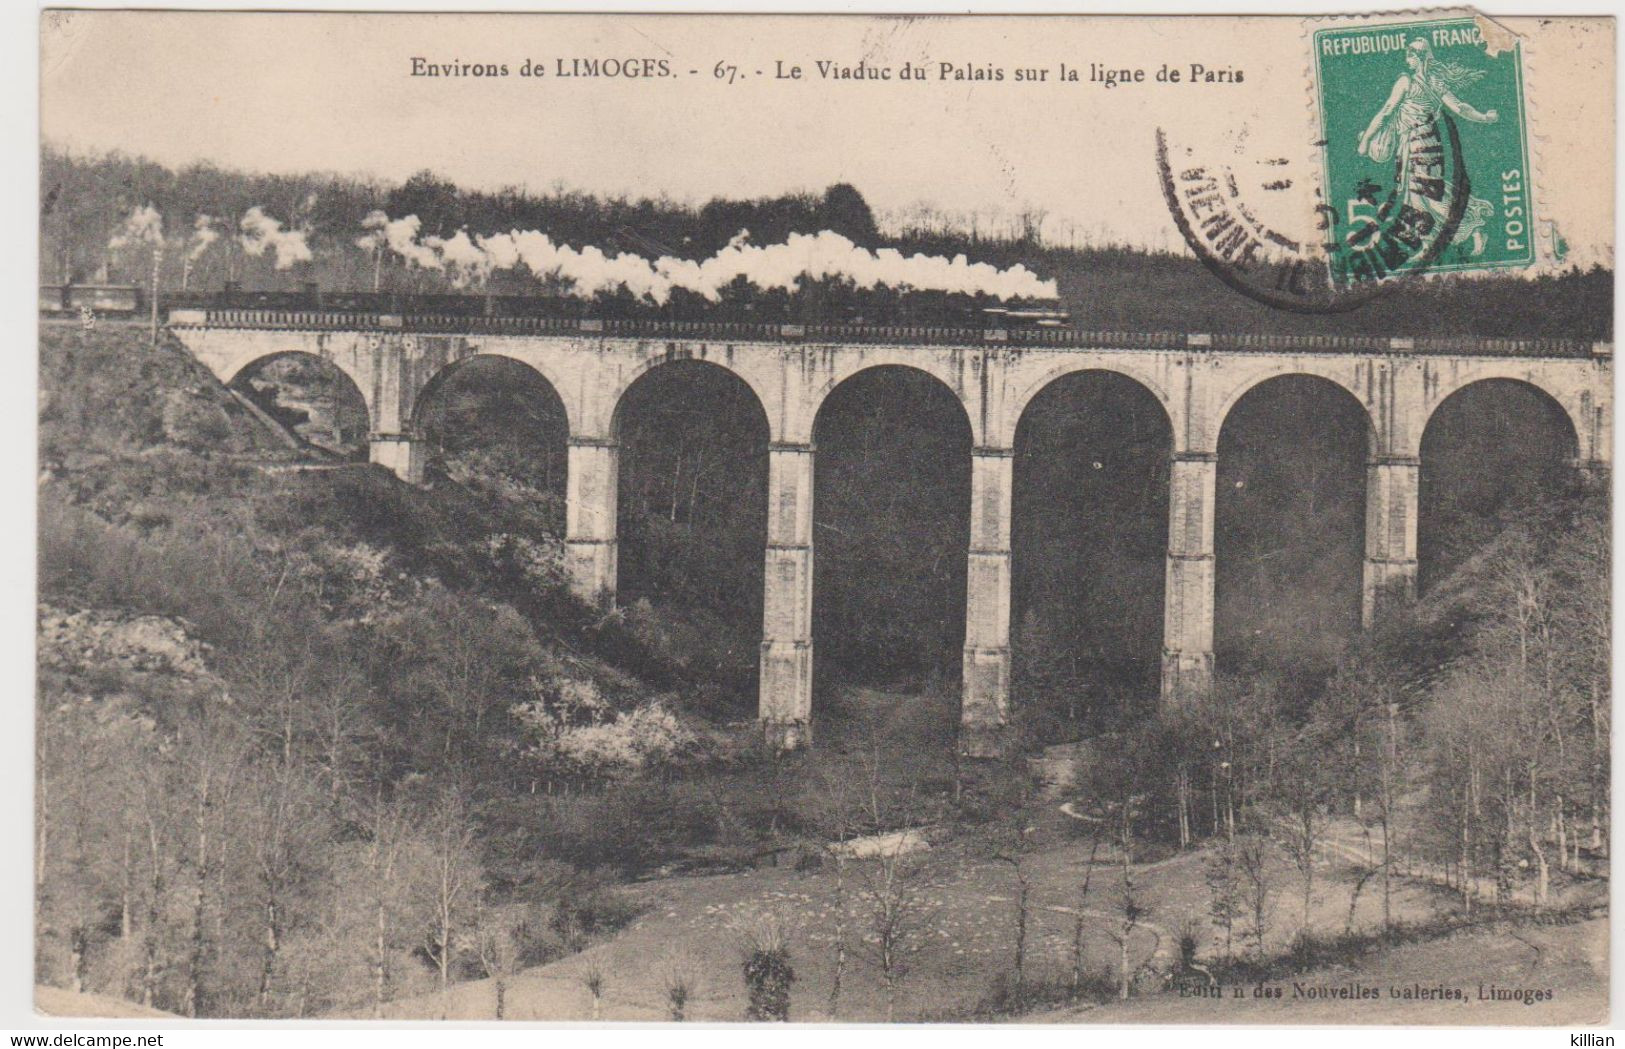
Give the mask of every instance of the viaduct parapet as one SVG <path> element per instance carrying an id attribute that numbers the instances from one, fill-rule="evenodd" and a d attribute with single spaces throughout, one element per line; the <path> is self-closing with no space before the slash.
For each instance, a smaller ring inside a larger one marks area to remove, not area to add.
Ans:
<path id="1" fill-rule="evenodd" d="M 171 311 L 170 331 L 224 383 L 266 358 L 300 352 L 328 361 L 354 381 L 368 409 L 371 458 L 412 484 L 422 481 L 424 452 L 419 433 L 419 405 L 437 381 L 476 355 L 509 357 L 532 368 L 556 390 L 568 416 L 567 545 L 574 589 L 585 600 L 612 601 L 617 581 L 616 526 L 619 404 L 636 378 L 671 361 L 700 360 L 725 368 L 753 389 L 770 424 L 769 498 L 759 712 L 768 740 L 787 748 L 810 742 L 812 729 L 814 424 L 823 401 L 841 382 L 869 368 L 900 364 L 930 374 L 951 390 L 963 406 L 974 438 L 960 748 L 971 757 L 996 753 L 1008 713 L 1011 669 L 1011 489 L 1016 428 L 1026 407 L 1049 383 L 1074 372 L 1109 371 L 1137 381 L 1163 404 L 1173 433 L 1162 667 L 1163 702 L 1206 687 L 1213 671 L 1215 490 L 1219 432 L 1228 412 L 1249 389 L 1280 375 L 1316 375 L 1349 392 L 1368 413 L 1368 467 L 1363 606 L 1367 626 L 1381 613 L 1380 595 L 1415 590 L 1421 439 L 1429 418 L 1442 401 L 1473 383 L 1499 378 L 1526 383 L 1547 394 L 1573 425 L 1575 468 L 1606 478 L 1612 454 L 1612 344 L 1568 340 L 1448 339 L 1005 330 L 431 316 L 227 309 Z"/>

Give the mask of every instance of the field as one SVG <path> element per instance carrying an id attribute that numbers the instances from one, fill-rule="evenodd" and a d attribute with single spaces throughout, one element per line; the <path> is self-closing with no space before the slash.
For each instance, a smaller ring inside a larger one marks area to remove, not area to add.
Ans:
<path id="1" fill-rule="evenodd" d="M 686 1020 L 737 1022 L 747 1006 L 740 966 L 745 938 L 769 921 L 788 929 L 793 968 L 792 1021 L 884 1021 L 887 1009 L 872 930 L 875 897 L 864 890 L 879 873 L 879 861 L 849 861 L 839 883 L 832 861 L 800 871 L 786 858 L 782 866 L 719 876 L 655 878 L 624 889 L 642 913 L 616 936 L 579 954 L 511 976 L 503 990 L 505 1020 L 668 1020 L 667 989 L 672 973 L 684 974 L 690 987 Z M 1130 866 L 1134 895 L 1145 914 L 1128 934 L 1130 966 L 1138 971 L 1132 1002 L 1084 1003 L 1010 1018 L 994 1006 L 994 987 L 1012 970 L 1019 889 L 1014 867 L 974 837 L 960 836 L 919 853 L 916 920 L 910 925 L 894 1018 L 911 1023 L 1015 1018 L 1048 1022 L 1212 1023 L 1233 1022 L 1345 1023 L 1356 1017 L 1345 1002 L 1186 998 L 1167 987 L 1180 927 L 1189 920 L 1200 928 L 1199 958 L 1210 965 L 1223 951 L 1208 916 L 1207 849 L 1186 852 Z M 1395 1023 L 1574 1023 L 1606 1012 L 1606 920 L 1569 925 L 1475 929 L 1361 958 L 1354 966 L 1271 980 L 1290 996 L 1292 981 L 1320 985 L 1362 980 L 1387 991 L 1387 984 L 1460 984 L 1472 997 L 1478 984 L 1554 988 L 1557 998 L 1531 1007 L 1514 1002 L 1396 1003 Z M 1088 823 L 1066 817 L 1053 796 L 1022 811 L 1031 845 L 1020 861 L 1031 886 L 1025 969 L 1028 982 L 1062 1001 L 1072 970 L 1076 915 L 1083 909 L 1084 965 L 1090 986 L 1113 994 L 1119 970 L 1122 868 L 1110 846 L 1099 849 L 1087 898 L 1078 897 L 1091 846 Z M 1339 857 L 1329 856 L 1317 869 L 1309 923 L 1319 933 L 1378 928 L 1381 921 L 1381 891 L 1369 880 L 1350 916 L 1354 872 Z M 483 979 L 389 1005 L 391 1018 L 496 1019 L 496 982 Z M 1270 863 L 1272 891 L 1264 955 L 1283 955 L 1302 924 L 1299 872 L 1277 851 Z M 1397 879 L 1391 904 L 1395 922 L 1426 922 L 1453 906 L 1436 888 Z M 844 900 L 849 948 L 840 1001 L 830 1010 L 837 921 Z M 863 691 L 843 698 L 849 710 L 872 712 L 887 695 Z M 1599 881 L 1581 894 L 1599 901 L 1606 889 Z M 588 984 L 594 975 L 602 980 L 596 1008 Z M 1239 922 L 1233 948 L 1247 953 Z"/>

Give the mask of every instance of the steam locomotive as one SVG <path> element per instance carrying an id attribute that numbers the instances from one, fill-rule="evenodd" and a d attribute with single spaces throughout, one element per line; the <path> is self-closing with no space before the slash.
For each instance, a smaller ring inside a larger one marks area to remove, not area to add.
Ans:
<path id="1" fill-rule="evenodd" d="M 39 307 L 41 315 L 47 317 L 74 316 L 87 309 L 104 316 L 125 317 L 138 315 L 144 306 L 145 297 L 139 287 L 131 285 L 88 284 L 70 284 L 66 285 L 40 285 Z"/>
<path id="2" fill-rule="evenodd" d="M 310 281 L 297 291 L 246 290 L 229 281 L 218 291 L 160 293 L 161 308 L 246 309 L 375 313 L 415 316 L 525 317 L 750 321 L 766 323 L 877 324 L 999 329 L 1070 327 L 1070 315 L 1057 300 L 1006 300 L 957 293 L 879 289 L 805 290 L 794 295 L 781 291 L 733 290 L 718 304 L 689 293 L 677 292 L 667 304 L 655 305 L 626 294 L 582 298 L 558 293 L 509 294 L 329 291 Z M 145 314 L 148 293 L 137 285 L 41 285 L 40 314 L 46 317 L 73 317 L 87 308 L 102 316 L 133 317 Z"/>

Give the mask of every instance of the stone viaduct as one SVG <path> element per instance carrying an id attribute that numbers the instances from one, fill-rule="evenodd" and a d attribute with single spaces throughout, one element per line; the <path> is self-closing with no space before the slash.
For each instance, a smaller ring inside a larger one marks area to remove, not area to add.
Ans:
<path id="1" fill-rule="evenodd" d="M 1048 384 L 1070 373 L 1102 369 L 1135 379 L 1160 401 L 1171 425 L 1172 451 L 1162 667 L 1163 701 L 1206 685 L 1213 667 L 1215 486 L 1219 432 L 1229 410 L 1248 390 L 1276 376 L 1314 375 L 1341 387 L 1364 407 L 1369 423 L 1363 614 L 1369 626 L 1388 588 L 1415 589 L 1420 443 L 1431 413 L 1451 395 L 1478 381 L 1510 378 L 1548 394 L 1573 426 L 1575 468 L 1606 478 L 1611 456 L 1612 344 L 1573 341 L 1087 332 L 1057 329 L 938 328 L 401 315 L 313 311 L 178 309 L 168 315 L 172 333 L 225 383 L 265 358 L 299 352 L 328 360 L 352 380 L 367 404 L 371 458 L 413 484 L 422 479 L 424 449 L 416 431 L 418 406 L 438 377 L 478 354 L 508 357 L 534 369 L 556 390 L 568 416 L 567 545 L 574 588 L 586 600 L 612 600 L 616 586 L 617 408 L 636 378 L 668 362 L 693 359 L 725 368 L 752 388 L 770 423 L 768 519 L 759 714 L 769 741 L 792 748 L 811 739 L 814 425 L 821 403 L 839 383 L 870 367 L 900 364 L 935 376 L 962 402 L 974 437 L 960 748 L 972 757 L 995 753 L 1007 715 L 1010 677 L 1011 497 L 1015 433 L 1025 407 Z"/>

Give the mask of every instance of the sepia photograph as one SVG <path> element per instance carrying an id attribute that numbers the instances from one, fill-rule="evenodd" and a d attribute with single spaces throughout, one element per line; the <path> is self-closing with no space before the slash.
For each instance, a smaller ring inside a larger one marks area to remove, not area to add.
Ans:
<path id="1" fill-rule="evenodd" d="M 37 402 L 18 427 L 36 441 L 33 714 L 13 846 L 26 855 L 32 1010 L 45 1021 L 300 1021 L 708 1024 L 1554 1027 L 1577 1033 L 1610 1025 L 1611 538 L 1617 26 L 1612 16 L 1539 17 L 1454 8 L 1379 14 L 602 14 L 68 9 L 39 10 Z"/>

